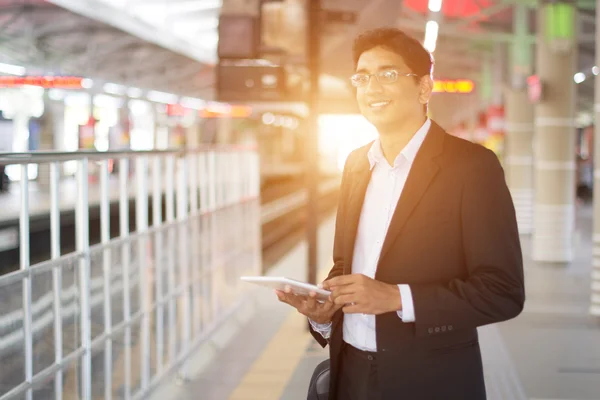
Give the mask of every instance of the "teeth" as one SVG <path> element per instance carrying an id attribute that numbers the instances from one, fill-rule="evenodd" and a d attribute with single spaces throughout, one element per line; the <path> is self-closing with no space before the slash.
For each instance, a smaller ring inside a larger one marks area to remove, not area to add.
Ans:
<path id="1" fill-rule="evenodd" d="M 370 103 L 370 106 L 373 107 L 381 107 L 386 105 L 389 104 L 389 101 L 384 101 L 382 102 L 378 102 Z"/>

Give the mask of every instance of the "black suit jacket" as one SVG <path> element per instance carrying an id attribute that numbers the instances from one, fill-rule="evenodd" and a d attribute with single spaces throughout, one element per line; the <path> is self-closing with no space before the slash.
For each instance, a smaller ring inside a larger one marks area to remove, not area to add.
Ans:
<path id="1" fill-rule="evenodd" d="M 477 327 L 513 318 L 521 312 L 525 298 L 521 248 L 513 203 L 505 182 L 503 170 L 495 154 L 482 146 L 451 136 L 432 120 L 432 125 L 415 159 L 393 216 L 382 248 L 375 279 L 392 284 L 409 284 L 412 292 L 416 323 L 404 323 L 395 312 L 376 316 L 376 335 L 379 365 L 378 372 L 385 400 L 408 399 L 452 399 L 473 400 L 485 399 L 485 390 Z M 363 202 L 370 175 L 367 145 L 351 153 L 344 169 L 337 215 L 334 245 L 334 265 L 328 277 L 351 273 L 354 245 Z M 335 399 L 340 350 L 343 344 L 342 331 L 343 313 L 339 310 L 334 316 L 330 341 L 331 377 L 330 398 Z M 323 347 L 329 343 L 313 330 L 312 335 Z"/>

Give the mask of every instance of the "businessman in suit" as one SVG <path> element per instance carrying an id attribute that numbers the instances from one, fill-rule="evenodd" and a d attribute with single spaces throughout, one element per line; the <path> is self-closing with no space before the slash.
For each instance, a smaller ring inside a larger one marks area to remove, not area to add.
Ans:
<path id="1" fill-rule="evenodd" d="M 276 293 L 280 300 L 293 306 L 309 318 L 313 336 L 323 346 L 329 344 L 331 364 L 330 398 L 340 400 L 452 399 L 479 400 L 486 398 L 477 327 L 514 318 L 522 311 L 525 296 L 521 250 L 514 209 L 501 166 L 495 154 L 481 146 L 450 135 L 425 115 L 432 90 L 433 59 L 417 40 L 396 29 L 379 29 L 361 34 L 355 41 L 353 50 L 356 73 L 351 77 L 360 111 L 378 129 L 379 139 L 349 154 L 343 173 L 334 244 L 334 266 L 322 286 L 333 293 L 326 303 L 316 302 L 314 296 L 295 296 L 288 291 Z"/>

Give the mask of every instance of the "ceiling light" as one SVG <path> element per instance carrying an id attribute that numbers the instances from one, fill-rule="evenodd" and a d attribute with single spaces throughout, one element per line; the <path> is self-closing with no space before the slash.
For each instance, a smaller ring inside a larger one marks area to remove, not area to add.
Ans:
<path id="1" fill-rule="evenodd" d="M 84 78 L 81 82 L 81 84 L 82 88 L 86 89 L 90 89 L 93 85 L 93 80 L 88 78 Z"/>
<path id="2" fill-rule="evenodd" d="M 174 94 L 157 91 L 150 91 L 146 94 L 149 101 L 160 103 L 169 104 L 173 104 L 177 103 L 178 97 Z"/>
<path id="3" fill-rule="evenodd" d="M 115 95 L 123 95 L 127 92 L 127 88 L 125 86 L 113 83 L 106 83 L 103 87 L 104 91 L 107 93 Z"/>
<path id="4" fill-rule="evenodd" d="M 429 10 L 433 12 L 439 12 L 441 9 L 442 4 L 442 0 L 429 0 Z"/>
<path id="5" fill-rule="evenodd" d="M 594 75 L 598 75 L 600 72 L 600 68 L 597 66 L 593 66 L 591 70 Z"/>
<path id="6" fill-rule="evenodd" d="M 180 103 L 183 107 L 192 109 L 201 110 L 205 108 L 206 104 L 204 100 L 196 98 L 188 97 L 185 97 L 181 98 Z"/>
<path id="7" fill-rule="evenodd" d="M 585 74 L 583 72 L 579 72 L 575 74 L 573 80 L 574 78 L 575 83 L 577 83 L 578 84 L 584 82 L 586 78 Z"/>
<path id="8" fill-rule="evenodd" d="M 14 65 L 2 63 L 0 63 L 0 73 L 1 73 L 20 76 L 24 76 L 26 72 L 26 68 L 21 66 Z"/>
<path id="9" fill-rule="evenodd" d="M 131 87 L 127 89 L 127 96 L 131 98 L 139 98 L 141 97 L 143 93 L 142 89 L 140 89 L 135 87 Z"/>
<path id="10" fill-rule="evenodd" d="M 424 46 L 428 51 L 432 53 L 435 51 L 439 27 L 437 21 L 428 21 L 426 25 L 425 38 L 424 42 Z"/>

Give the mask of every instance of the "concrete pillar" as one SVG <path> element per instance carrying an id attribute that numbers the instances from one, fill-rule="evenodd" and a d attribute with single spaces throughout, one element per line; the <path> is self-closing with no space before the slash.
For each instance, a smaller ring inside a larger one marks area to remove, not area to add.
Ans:
<path id="1" fill-rule="evenodd" d="M 592 253 L 593 255 L 591 279 L 592 283 L 592 290 L 590 310 L 590 314 L 600 317 L 600 126 L 600 78 L 595 79 L 595 107 L 594 146 L 593 152 L 594 162 L 593 204 L 593 248 Z M 596 32 L 596 65 L 600 65 L 600 28 Z M 600 24 L 600 11 L 597 6 L 596 11 L 596 24 Z"/>
<path id="2" fill-rule="evenodd" d="M 492 83 L 493 90 L 490 97 L 491 104 L 495 106 L 501 106 L 504 100 L 503 95 L 504 88 L 506 81 L 505 75 L 506 63 L 506 48 L 504 43 L 496 43 L 493 50 Z"/>
<path id="3" fill-rule="evenodd" d="M 511 86 L 505 93 L 505 167 L 507 182 L 512 196 L 516 211 L 519 234 L 531 234 L 533 229 L 533 200 L 534 196 L 533 181 L 533 155 L 534 107 L 529 101 L 526 89 L 526 78 L 531 74 L 531 45 L 521 38 L 528 34 L 527 5 L 520 4 L 515 6 L 514 24 L 515 28 L 515 40 L 512 45 L 511 70 Z"/>
<path id="4" fill-rule="evenodd" d="M 534 199 L 534 227 L 532 245 L 532 257 L 534 261 L 557 262 L 569 262 L 573 260 L 573 236 L 575 216 L 575 84 L 573 78 L 576 68 L 577 45 L 564 41 L 548 40 L 550 26 L 546 23 L 547 9 L 552 4 L 544 4 L 538 10 L 538 36 L 536 54 L 537 73 L 544 86 L 543 98 L 535 107 L 535 122 L 534 145 L 535 156 L 534 167 L 535 194 Z M 571 18 L 575 19 L 575 13 L 571 13 Z M 565 22 L 574 24 L 574 20 Z"/>
<path id="5" fill-rule="evenodd" d="M 529 100 L 525 89 L 512 88 L 506 91 L 506 121 L 505 130 L 506 134 L 505 149 L 505 167 L 507 182 L 512 196 L 516 211 L 519 234 L 531 234 L 533 227 L 533 201 L 534 197 L 533 182 L 533 148 L 532 143 L 534 126 L 533 125 L 534 108 Z"/>
<path id="6" fill-rule="evenodd" d="M 44 98 L 44 112 L 40 118 L 40 129 L 39 136 L 40 134 L 39 150 L 46 151 L 56 150 L 56 146 L 55 142 L 56 138 L 54 129 L 56 116 L 53 113 L 53 109 L 50 104 L 51 102 L 46 91 Z M 38 174 L 37 181 L 39 185 L 49 187 L 50 183 L 50 164 L 38 164 Z"/>

